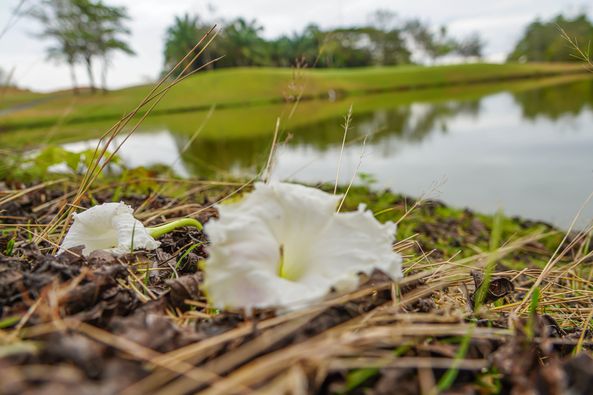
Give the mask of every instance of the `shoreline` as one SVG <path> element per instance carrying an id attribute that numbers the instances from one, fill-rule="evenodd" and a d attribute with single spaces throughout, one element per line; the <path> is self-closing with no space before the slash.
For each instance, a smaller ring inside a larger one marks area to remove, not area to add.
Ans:
<path id="1" fill-rule="evenodd" d="M 519 65 L 535 67 L 530 71 L 509 71 L 504 68 L 508 65 L 502 64 L 499 72 L 492 72 L 487 77 L 466 75 L 461 78 L 447 78 L 447 66 L 422 67 L 412 72 L 406 70 L 404 65 L 401 72 L 394 68 L 383 68 L 359 70 L 338 70 L 342 72 L 367 73 L 369 78 L 376 78 L 376 74 L 392 73 L 395 78 L 399 74 L 415 74 L 415 78 L 428 73 L 444 73 L 432 81 L 400 82 L 394 81 L 392 85 L 378 86 L 376 82 L 361 87 L 355 86 L 346 86 L 340 81 L 331 82 L 331 78 L 324 82 L 327 86 L 311 88 L 315 92 L 286 97 L 282 91 L 275 94 L 269 92 L 259 98 L 255 97 L 248 100 L 237 100 L 232 94 L 226 96 L 225 100 L 217 103 L 215 99 L 208 103 L 196 104 L 185 104 L 188 100 L 177 102 L 176 98 L 163 100 L 162 108 L 156 108 L 150 112 L 151 116 L 160 116 L 209 111 L 214 102 L 219 110 L 254 107 L 277 104 L 316 101 L 314 100 L 341 101 L 348 97 L 353 97 L 386 93 L 409 92 L 457 87 L 535 80 L 565 76 L 586 76 L 591 74 L 586 68 L 573 66 L 569 67 L 549 64 L 549 70 L 541 65 Z M 32 106 L 22 103 L 3 109 L 0 113 L 0 134 L 23 129 L 33 129 L 58 125 L 71 125 L 121 119 L 122 112 L 92 113 L 93 109 L 85 115 L 64 113 L 63 108 L 60 117 L 40 117 L 36 120 L 31 120 L 26 110 L 46 112 L 42 105 L 39 109 L 38 104 L 48 104 L 51 110 L 69 95 L 62 91 L 54 96 L 35 100 Z M 144 87 L 135 87 L 122 89 L 92 96 L 72 97 L 72 100 L 99 100 L 93 107 L 107 105 L 100 100 L 107 101 L 115 95 L 126 95 L 126 91 L 146 88 Z M 241 73 L 252 72 L 254 78 L 266 68 L 255 69 L 223 69 L 218 73 Z M 324 78 L 323 74 L 334 70 L 315 70 L 314 78 L 310 77 L 314 85 Z M 192 84 L 200 84 L 199 78 L 208 78 L 198 74 L 190 79 Z M 480 66 L 495 66 L 486 64 L 467 65 L 463 67 Z M 144 116 L 146 111 L 137 111 L 136 116 Z M 190 81 L 184 81 L 180 85 L 189 85 Z M 226 78 L 223 74 L 215 78 Z M 171 105 L 170 101 L 176 101 L 175 105 Z M 167 94 L 173 95 L 174 90 Z M 10 110 L 16 107 L 16 112 Z M 85 111 L 83 106 L 80 111 Z"/>

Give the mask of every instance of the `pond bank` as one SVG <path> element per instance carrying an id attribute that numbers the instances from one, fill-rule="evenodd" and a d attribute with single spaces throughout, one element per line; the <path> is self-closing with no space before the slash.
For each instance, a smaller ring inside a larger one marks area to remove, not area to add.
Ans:
<path id="1" fill-rule="evenodd" d="M 588 72 L 579 65 L 569 64 L 466 64 L 460 65 L 427 67 L 405 66 L 384 68 L 291 70 L 287 69 L 251 68 L 223 69 L 196 75 L 185 80 L 169 92 L 152 114 L 175 114 L 207 110 L 214 104 L 220 109 L 267 105 L 288 102 L 319 99 L 336 100 L 344 97 L 377 93 L 413 91 L 479 84 L 496 83 L 557 76 L 583 74 Z M 0 117 L 0 131 L 45 127 L 57 124 L 74 124 L 95 121 L 120 119 L 123 112 L 133 109 L 149 90 L 149 86 L 139 86 L 117 90 L 104 94 L 73 96 L 63 92 L 55 94 L 53 100 Z"/>
<path id="2" fill-rule="evenodd" d="M 295 368 L 307 393 L 360 393 L 370 389 L 382 394 L 399 387 L 407 394 L 420 393 L 427 372 L 441 388 L 457 392 L 470 387 L 486 394 L 538 388 L 544 378 L 563 391 L 572 384 L 572 393 L 587 393 L 574 383 L 590 382 L 593 362 L 587 355 L 572 356 L 591 346 L 591 331 L 584 331 L 590 295 L 589 271 L 573 263 L 591 264 L 591 257 L 581 255 L 585 242 L 572 235 L 564 245 L 569 249 L 545 278 L 554 278 L 521 308 L 531 288 L 563 237 L 548 225 L 507 218 L 483 216 L 468 210 L 455 210 L 435 201 L 418 202 L 386 191 L 373 193 L 360 186 L 349 191 L 344 210 L 348 212 L 364 201 L 381 221 L 399 221 L 397 250 L 404 255 L 405 278 L 396 286 L 379 273 L 361 281 L 361 288 L 352 294 L 329 297 L 327 302 L 290 315 L 276 316 L 274 311 L 257 311 L 255 316 L 209 308 L 201 288 L 202 274 L 197 263 L 205 258 L 206 235 L 196 230 L 179 230 L 162 238 L 162 245 L 155 252 L 139 252 L 118 258 L 102 253 L 85 258 L 64 254 L 56 258 L 51 252 L 57 233 L 36 245 L 31 242 L 29 230 L 37 232 L 56 215 L 66 194 L 78 185 L 72 180 L 23 192 L 24 185 L 4 183 L 1 198 L 14 197 L 0 208 L 4 233 L 0 239 L 0 376 L 5 394 L 53 392 L 112 393 L 127 390 L 131 393 L 180 393 L 200 391 L 212 386 L 228 393 L 245 388 L 280 394 L 279 385 L 294 385 Z M 204 223 L 216 215 L 209 204 L 235 191 L 240 184 L 207 184 L 173 179 L 138 168 L 126 176 L 144 180 L 141 184 L 118 182 L 117 198 L 110 180 L 102 180 L 80 204 L 84 207 L 106 201 L 123 200 L 140 209 L 136 215 L 148 225 L 181 216 L 194 215 Z M 483 307 L 474 306 L 474 290 L 483 284 L 484 271 L 491 277 Z"/>

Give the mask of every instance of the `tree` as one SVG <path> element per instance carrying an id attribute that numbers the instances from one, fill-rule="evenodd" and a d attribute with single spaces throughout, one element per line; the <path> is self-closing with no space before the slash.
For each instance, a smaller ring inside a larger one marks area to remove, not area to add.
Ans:
<path id="1" fill-rule="evenodd" d="M 79 52 L 76 45 L 75 32 L 68 32 L 64 34 L 63 39 L 59 41 L 56 45 L 47 49 L 47 53 L 48 59 L 52 59 L 58 62 L 65 61 L 69 66 L 71 79 L 74 93 L 78 94 L 78 85 L 75 70 L 75 65 L 79 58 Z"/>
<path id="2" fill-rule="evenodd" d="M 257 66 L 268 65 L 270 61 L 271 44 L 265 41 L 260 35 L 263 29 L 255 20 L 249 21 L 239 18 L 227 24 L 219 33 L 218 37 L 206 47 L 196 48 L 193 55 L 187 58 L 181 66 L 180 72 L 187 67 L 186 74 L 203 67 L 206 65 L 210 68 Z M 178 63 L 195 45 L 210 28 L 214 24 L 203 22 L 199 17 L 194 15 L 185 14 L 181 16 L 176 16 L 172 25 L 167 28 L 165 39 L 165 47 L 164 51 L 165 67 L 169 69 Z M 211 63 L 212 60 L 222 56 L 226 56 L 215 63 Z M 200 56 L 191 63 L 193 57 L 201 52 Z"/>
<path id="3" fill-rule="evenodd" d="M 455 50 L 471 56 L 480 56 L 483 44 L 479 36 L 470 36 L 459 45 L 456 41 L 449 37 L 444 27 L 437 31 L 417 20 L 410 21 L 398 20 L 392 12 L 380 10 L 372 14 L 367 25 L 324 30 L 313 24 L 307 26 L 301 31 L 266 41 L 261 35 L 263 28 L 256 21 L 239 18 L 229 22 L 222 21 L 223 28 L 217 38 L 206 49 L 202 48 L 201 56 L 192 65 L 184 64 L 190 72 L 223 55 L 225 57 L 209 67 L 230 67 L 271 66 L 284 67 L 298 66 L 319 67 L 356 67 L 376 65 L 380 66 L 406 64 L 410 63 L 412 54 L 408 44 L 413 40 L 417 45 L 430 59 L 434 60 Z M 176 17 L 173 23 L 167 30 L 165 41 L 165 67 L 171 68 L 190 51 L 212 24 L 205 23 L 198 16 L 185 15 Z"/>
<path id="4" fill-rule="evenodd" d="M 268 47 L 270 64 L 275 66 L 286 67 L 305 64 L 313 67 L 322 65 L 318 63 L 318 58 L 322 49 L 326 36 L 316 24 L 308 24 L 301 33 L 296 32 L 289 36 L 283 36 L 269 43 Z"/>
<path id="5" fill-rule="evenodd" d="M 192 16 L 186 13 L 182 16 L 176 16 L 173 24 L 167 28 L 165 37 L 164 60 L 165 66 L 168 70 L 172 68 L 191 51 L 201 38 L 211 27 L 206 23 L 202 22 L 198 16 Z M 212 68 L 211 60 L 219 56 L 217 49 L 218 43 L 215 39 L 207 48 L 203 49 L 202 55 L 191 64 L 192 59 L 201 49 L 197 48 L 192 55 L 186 59 L 179 69 L 180 72 L 187 67 L 186 74 L 198 69 L 206 65 L 210 68 Z"/>
<path id="6" fill-rule="evenodd" d="M 89 39 L 89 43 L 94 54 L 102 59 L 101 83 L 103 92 L 107 91 L 107 72 L 110 65 L 110 57 L 114 52 L 119 51 L 123 52 L 129 55 L 134 55 L 135 53 L 121 36 L 130 34 L 130 30 L 124 25 L 124 21 L 129 19 L 125 7 L 115 7 L 107 6 L 99 0 L 97 3 L 92 3 L 87 12 L 89 20 L 89 25 L 87 28 L 90 32 Z"/>
<path id="7" fill-rule="evenodd" d="M 220 42 L 221 50 L 227 55 L 219 63 L 220 66 L 230 65 L 242 67 L 249 66 L 261 66 L 268 63 L 268 50 L 266 41 L 260 35 L 264 28 L 254 20 L 248 21 L 242 18 L 238 18 L 230 23 L 224 28 Z"/>
<path id="8" fill-rule="evenodd" d="M 563 29 L 571 39 L 586 46 L 593 37 L 593 25 L 584 13 L 572 19 L 559 15 L 546 22 L 540 20 L 536 20 L 527 26 L 522 37 L 517 43 L 514 49 L 508 56 L 508 60 L 515 61 L 563 61 L 568 62 L 579 60 L 573 56 L 573 51 L 569 44 L 562 36 L 559 29 Z"/>
<path id="9" fill-rule="evenodd" d="M 426 24 L 416 18 L 407 22 L 403 29 L 413 41 L 433 62 L 437 59 L 450 53 L 455 49 L 456 45 L 455 41 L 448 36 L 446 27 L 442 26 L 435 32 Z"/>
<path id="10" fill-rule="evenodd" d="M 461 56 L 467 58 L 476 58 L 481 59 L 482 55 L 483 48 L 485 44 L 481 37 L 478 33 L 474 33 L 466 37 L 456 44 L 455 48 L 455 52 Z"/>
<path id="11" fill-rule="evenodd" d="M 191 16 L 187 13 L 182 16 L 176 16 L 174 22 L 166 31 L 164 54 L 165 67 L 169 69 L 175 66 L 195 45 L 200 37 L 201 25 L 197 16 Z M 181 65 L 181 70 L 186 69 L 187 62 Z"/>
<path id="12" fill-rule="evenodd" d="M 341 28 L 330 31 L 326 33 L 323 41 L 323 48 L 320 54 L 319 60 L 320 65 L 326 67 L 357 67 L 366 66 L 372 64 L 373 55 L 370 46 L 366 45 L 367 35 L 361 28 Z"/>
<path id="13" fill-rule="evenodd" d="M 0 67 L 0 87 L 5 88 L 13 87 L 17 87 L 16 80 L 15 82 L 14 75 L 15 69 L 14 67 L 9 70 L 5 70 Z"/>
<path id="14" fill-rule="evenodd" d="M 78 88 L 74 66 L 80 59 L 79 31 L 77 29 L 75 8 L 70 0 L 42 0 L 38 7 L 32 9 L 29 13 L 30 16 L 36 19 L 43 25 L 43 30 L 37 35 L 41 38 L 54 40 L 54 45 L 47 48 L 47 58 L 60 62 L 64 61 L 68 64 L 72 81 L 73 91 L 78 94 Z"/>
<path id="15" fill-rule="evenodd" d="M 117 50 L 130 54 L 134 53 L 120 35 L 130 34 L 128 29 L 123 24 L 128 17 L 125 8 L 107 6 L 100 0 L 41 0 L 39 6 L 30 11 L 30 15 L 43 25 L 43 29 L 39 36 L 54 41 L 54 45 L 47 49 L 48 57 L 55 60 L 65 62 L 70 66 L 73 89 L 77 93 L 77 83 L 74 68 L 75 64 L 81 62 L 85 64 L 92 93 L 96 90 L 93 70 L 94 58 L 99 57 L 105 61 L 102 76 L 102 83 L 104 90 L 106 86 L 106 77 L 109 55 Z"/>
<path id="16" fill-rule="evenodd" d="M 135 54 L 121 36 L 131 34 L 124 24 L 124 21 L 129 19 L 125 7 L 114 7 L 106 5 L 100 0 L 95 1 L 89 0 L 70 0 L 75 9 L 76 22 L 80 40 L 78 50 L 85 64 L 92 92 L 96 91 L 93 69 L 93 63 L 96 57 L 103 59 L 103 67 L 101 75 L 103 92 L 106 92 L 106 80 L 109 63 L 109 56 L 117 50 L 131 55 Z"/>

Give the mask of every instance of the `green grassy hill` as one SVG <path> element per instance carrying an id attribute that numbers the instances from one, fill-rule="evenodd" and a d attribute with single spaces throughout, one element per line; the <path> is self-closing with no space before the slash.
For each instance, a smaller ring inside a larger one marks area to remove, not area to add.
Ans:
<path id="1" fill-rule="evenodd" d="M 10 87 L 0 87 L 0 115 L 3 110 L 10 108 L 14 108 L 34 101 L 39 99 L 43 99 L 52 96 L 41 93 L 33 92 L 26 90 Z"/>
<path id="2" fill-rule="evenodd" d="M 388 92 L 351 96 L 332 102 L 325 100 L 315 100 L 303 101 L 295 108 L 294 103 L 275 103 L 224 108 L 217 108 L 207 120 L 208 111 L 196 111 L 157 115 L 153 113 L 143 121 L 140 130 L 145 131 L 158 131 L 167 130 L 178 136 L 190 137 L 200 130 L 199 139 L 205 141 L 251 140 L 255 138 L 264 138 L 267 145 L 273 133 L 276 120 L 280 116 L 282 130 L 294 130 L 313 124 L 330 120 L 335 123 L 336 129 L 341 134 L 340 120 L 347 113 L 349 105 L 353 106 L 355 117 L 381 109 L 388 110 L 401 105 L 406 106 L 412 103 L 429 103 L 433 104 L 452 100 L 470 101 L 501 92 L 520 92 L 592 78 L 586 74 L 576 74 L 537 79 L 510 80 L 496 83 L 478 83 L 437 88 Z M 0 132 L 0 148 L 31 148 L 49 143 L 56 144 L 98 138 L 117 121 L 113 119 L 65 124 L 61 123 L 46 127 L 22 128 Z M 134 121 L 124 131 L 129 131 Z M 293 116 L 288 116 L 294 109 Z"/>
<path id="3" fill-rule="evenodd" d="M 226 69 L 200 73 L 184 81 L 172 88 L 153 113 L 176 113 L 204 109 L 215 103 L 219 108 L 266 104 L 284 101 L 302 91 L 304 98 L 328 97 L 328 92 L 333 91 L 338 95 L 358 95 L 366 93 L 385 91 L 410 90 L 476 83 L 496 82 L 514 79 L 539 77 L 583 72 L 580 65 L 552 64 L 467 64 L 435 67 L 408 66 L 381 68 L 327 69 L 304 70 L 296 73 L 292 69 L 269 68 L 246 68 Z M 122 89 L 103 94 L 91 95 L 87 93 L 77 96 L 65 92 L 36 96 L 38 103 L 30 107 L 0 115 L 0 130 L 5 130 L 104 120 L 115 120 L 136 106 L 152 87 L 144 85 Z M 10 95 L 6 95 L 2 100 L 11 102 Z"/>

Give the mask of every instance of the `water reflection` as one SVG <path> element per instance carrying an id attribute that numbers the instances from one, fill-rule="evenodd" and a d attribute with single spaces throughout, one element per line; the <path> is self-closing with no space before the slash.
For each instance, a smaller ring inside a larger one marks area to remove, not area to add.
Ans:
<path id="1" fill-rule="evenodd" d="M 547 220 L 565 228 L 593 188 L 593 81 L 589 79 L 521 91 L 499 93 L 462 100 L 401 104 L 356 112 L 343 159 L 342 182 L 349 182 L 360 160 L 362 136 L 370 135 L 360 171 L 373 174 L 378 181 L 377 187 L 387 187 L 400 192 L 416 195 L 428 192 L 437 183 L 439 198 L 458 207 L 466 206 L 490 213 L 502 207 L 507 214 Z M 307 182 L 330 181 L 334 180 L 341 142 L 343 120 L 340 113 L 320 121 L 288 129 L 292 136 L 278 151 L 275 174 L 279 178 L 288 178 Z M 197 140 L 183 156 L 185 163 L 193 174 L 212 177 L 216 172 L 215 167 L 235 174 L 254 175 L 265 162 L 270 148 L 271 132 L 256 138 L 228 140 Z M 593 208 L 585 211 L 585 221 L 593 218 Z M 180 147 L 187 140 L 177 136 Z"/>
<path id="2" fill-rule="evenodd" d="M 476 119 L 480 117 L 482 96 L 474 99 L 434 102 L 399 104 L 393 107 L 385 107 L 363 111 L 355 111 L 354 124 L 350 131 L 350 141 L 366 135 L 372 136 L 369 142 L 381 148 L 382 155 L 393 156 L 402 148 L 402 143 L 419 143 L 436 133 L 446 134 L 450 130 L 449 122 L 460 117 L 468 119 Z M 211 177 L 226 172 L 236 175 L 253 175 L 259 170 L 267 157 L 270 148 L 271 128 L 265 124 L 260 127 L 267 131 L 250 137 L 226 139 L 198 138 L 183 155 L 184 162 L 192 174 L 205 177 Z M 544 118 L 555 122 L 564 117 L 565 126 L 569 125 L 570 119 L 576 117 L 585 112 L 590 112 L 593 107 L 593 84 L 591 78 L 567 83 L 509 93 L 522 113 L 518 123 Z M 303 145 L 320 153 L 341 145 L 343 113 L 338 113 L 317 122 L 306 123 L 302 126 L 287 129 L 285 136 L 290 135 L 285 145 L 289 147 L 299 147 Z M 187 132 L 181 132 L 170 126 L 180 148 L 184 146 L 189 138 Z M 267 125 L 272 125 L 276 115 L 282 112 L 278 106 L 267 112 L 271 116 Z M 201 120 L 194 119 L 183 123 L 198 124 Z M 346 104 L 342 104 L 342 111 Z"/>
<path id="3" fill-rule="evenodd" d="M 502 207 L 507 214 L 548 221 L 566 228 L 582 203 L 593 189 L 593 79 L 568 78 L 561 81 L 531 81 L 502 85 L 473 86 L 450 90 L 407 92 L 348 98 L 341 102 L 306 102 L 300 104 L 293 118 L 287 121 L 287 107 L 282 105 L 251 107 L 218 111 L 206 122 L 205 112 L 154 118 L 145 124 L 142 136 L 155 147 L 175 145 L 176 155 L 171 154 L 171 149 L 122 150 L 123 157 L 148 156 L 168 165 L 176 159 L 171 156 L 181 155 L 180 172 L 200 177 L 251 176 L 260 171 L 268 156 L 276 117 L 283 116 L 283 125 L 274 173 L 277 178 L 308 182 L 333 181 L 341 149 L 343 116 L 351 102 L 354 106 L 354 117 L 343 156 L 342 183 L 348 183 L 361 163 L 359 171 L 372 174 L 378 180 L 376 187 L 417 196 L 427 192 L 437 183 L 439 198 L 450 204 L 490 213 Z M 361 162 L 361 146 L 364 136 L 368 136 L 365 154 Z M 584 212 L 584 221 L 593 219 L 593 207 Z M 202 131 L 189 146 L 197 129 Z M 159 144 L 165 133 L 168 141 Z M 133 148 L 133 138 L 127 145 Z"/>
<path id="4" fill-rule="evenodd" d="M 362 140 L 363 136 L 370 136 L 368 142 L 381 148 L 381 154 L 385 156 L 394 156 L 401 149 L 401 142 L 412 143 L 420 143 L 432 133 L 448 133 L 447 122 L 459 116 L 474 118 L 479 116 L 481 99 L 469 101 L 456 101 L 437 103 L 424 103 L 412 104 L 355 114 L 353 124 L 347 137 L 351 143 Z M 191 173 L 203 177 L 211 177 L 221 170 L 235 175 L 252 175 L 259 171 L 267 158 L 271 143 L 270 134 L 264 134 L 258 137 L 224 140 L 197 139 L 183 155 L 184 162 L 189 168 Z M 330 117 L 322 121 L 286 130 L 280 137 L 284 147 L 305 148 L 312 154 L 325 152 L 341 145 L 343 130 L 341 126 L 344 121 L 339 115 Z M 176 133 L 176 140 L 180 148 L 185 146 L 188 137 Z M 397 137 L 397 141 L 393 142 L 393 137 Z"/>
<path id="5" fill-rule="evenodd" d="M 555 121 L 566 116 L 577 116 L 583 112 L 593 110 L 593 83 L 589 80 L 566 84 L 560 86 L 550 86 L 537 89 L 514 93 L 513 96 L 515 101 L 522 111 L 522 118 L 530 120 L 534 120 L 538 118 L 545 118 Z"/>

